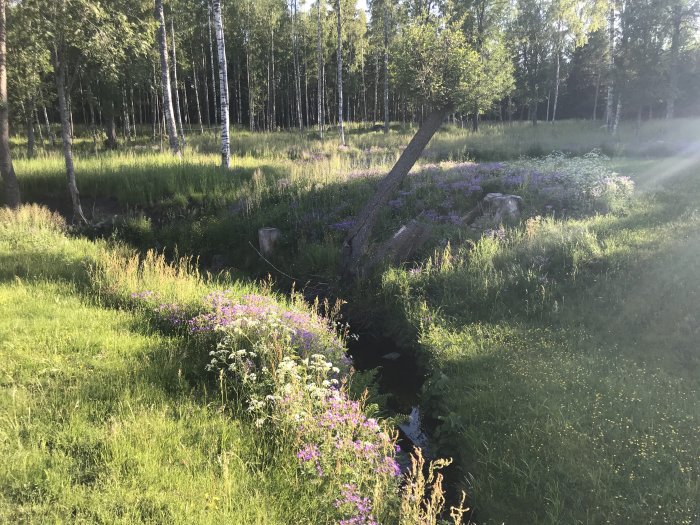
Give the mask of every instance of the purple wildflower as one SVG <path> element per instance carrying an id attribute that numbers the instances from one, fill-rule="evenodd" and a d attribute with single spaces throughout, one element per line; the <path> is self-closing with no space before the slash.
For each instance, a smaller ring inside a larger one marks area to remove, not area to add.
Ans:
<path id="1" fill-rule="evenodd" d="M 328 228 L 339 231 L 347 231 L 351 229 L 355 225 L 356 221 L 353 219 L 345 219 L 347 220 L 337 222 L 329 225 Z"/>

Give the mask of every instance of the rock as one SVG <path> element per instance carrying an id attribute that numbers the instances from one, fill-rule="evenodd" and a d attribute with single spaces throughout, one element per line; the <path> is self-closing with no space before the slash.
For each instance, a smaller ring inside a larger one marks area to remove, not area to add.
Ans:
<path id="1" fill-rule="evenodd" d="M 518 196 L 498 193 L 489 193 L 483 198 L 484 213 L 492 216 L 494 223 L 499 224 L 506 222 L 516 222 L 520 220 L 522 208 L 522 197 Z"/>
<path id="2" fill-rule="evenodd" d="M 265 256 L 273 255 L 276 244 L 281 236 L 281 232 L 279 229 L 271 227 L 263 227 L 258 230 L 260 251 Z"/>
<path id="3" fill-rule="evenodd" d="M 503 223 L 516 222 L 520 220 L 522 209 L 522 197 L 516 195 L 512 195 L 499 193 L 488 193 L 471 211 L 461 218 L 462 224 L 471 225 L 473 230 L 477 225 L 481 227 L 491 224 L 499 225 Z"/>

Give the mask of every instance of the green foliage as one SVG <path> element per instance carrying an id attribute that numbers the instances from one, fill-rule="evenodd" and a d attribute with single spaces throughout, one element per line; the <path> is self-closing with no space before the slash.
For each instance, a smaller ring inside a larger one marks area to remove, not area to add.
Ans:
<path id="1" fill-rule="evenodd" d="M 402 29 L 393 44 L 393 74 L 398 87 L 412 98 L 417 105 L 426 104 L 432 107 L 439 107 L 449 104 L 460 104 L 470 93 L 477 83 L 480 64 L 476 53 L 468 44 L 462 32 L 451 26 L 441 27 L 438 19 L 429 19 L 412 24 Z"/>

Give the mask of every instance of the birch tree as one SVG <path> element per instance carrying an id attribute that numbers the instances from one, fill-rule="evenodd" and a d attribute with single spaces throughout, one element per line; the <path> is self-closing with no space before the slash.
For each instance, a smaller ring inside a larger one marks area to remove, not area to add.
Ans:
<path id="1" fill-rule="evenodd" d="M 8 97 L 7 90 L 7 82 L 6 19 L 6 0 L 0 0 L 0 173 L 3 181 L 6 204 L 11 207 L 18 207 L 21 203 L 19 186 L 14 169 L 10 150 L 9 139 Z"/>
<path id="2" fill-rule="evenodd" d="M 221 10 L 221 0 L 213 0 L 213 11 L 217 45 L 217 50 L 219 62 L 219 84 L 221 131 L 221 149 L 222 167 L 228 169 L 230 166 L 230 150 L 229 127 L 229 95 L 227 69 L 225 44 Z"/>
<path id="3" fill-rule="evenodd" d="M 336 0 L 337 22 L 337 85 L 338 107 L 338 123 L 339 135 L 341 146 L 345 147 L 345 138 L 343 120 L 343 71 L 342 48 L 342 27 L 341 0 Z"/>
<path id="4" fill-rule="evenodd" d="M 163 6 L 163 0 L 155 0 L 155 17 L 159 25 L 158 34 L 158 43 L 160 55 L 162 96 L 163 106 L 163 110 L 171 152 L 176 156 L 181 157 L 180 147 L 175 122 L 175 118 L 171 93 L 171 88 L 170 75 L 168 63 L 168 57 L 167 34 Z"/>
<path id="5" fill-rule="evenodd" d="M 177 64 L 176 37 L 174 22 L 174 17 L 171 15 L 171 30 L 172 52 L 173 85 L 175 116 L 176 114 L 178 132 L 181 139 L 181 146 L 183 149 L 186 145 L 186 139 L 183 126 L 183 122 L 180 103 L 178 77 L 177 74 L 178 68 Z"/>

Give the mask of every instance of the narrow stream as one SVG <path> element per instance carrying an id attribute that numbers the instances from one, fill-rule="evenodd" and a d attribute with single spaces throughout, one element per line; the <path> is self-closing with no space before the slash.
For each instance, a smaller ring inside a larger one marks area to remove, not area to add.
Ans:
<path id="1" fill-rule="evenodd" d="M 422 414 L 419 407 L 420 395 L 427 373 L 414 349 L 400 346 L 397 342 L 390 338 L 366 329 L 357 333 L 357 338 L 351 338 L 348 344 L 348 352 L 358 370 L 379 369 L 378 384 L 380 393 L 390 395 L 386 408 L 392 413 L 407 416 L 406 421 L 398 424 L 398 444 L 401 448 L 402 453 L 398 455 L 397 460 L 405 472 L 410 466 L 410 454 L 419 446 L 426 460 L 436 459 L 445 451 L 437 451 L 430 440 L 430 431 L 438 422 L 429 415 Z M 443 469 L 445 493 L 447 508 L 460 503 L 461 488 L 459 471 L 453 465 Z M 473 523 L 475 518 L 472 512 L 469 523 Z"/>
<path id="2" fill-rule="evenodd" d="M 425 370 L 420 366 L 412 349 L 402 348 L 391 338 L 365 331 L 360 333 L 349 342 L 349 354 L 353 359 L 355 367 L 359 370 L 378 369 L 378 381 L 380 392 L 389 395 L 387 407 L 390 411 L 407 417 L 406 421 L 398 425 L 399 435 L 399 444 L 404 452 L 409 452 L 420 446 L 426 457 L 430 457 L 430 444 L 426 430 L 423 426 L 419 405 L 419 393 L 425 380 Z"/>

